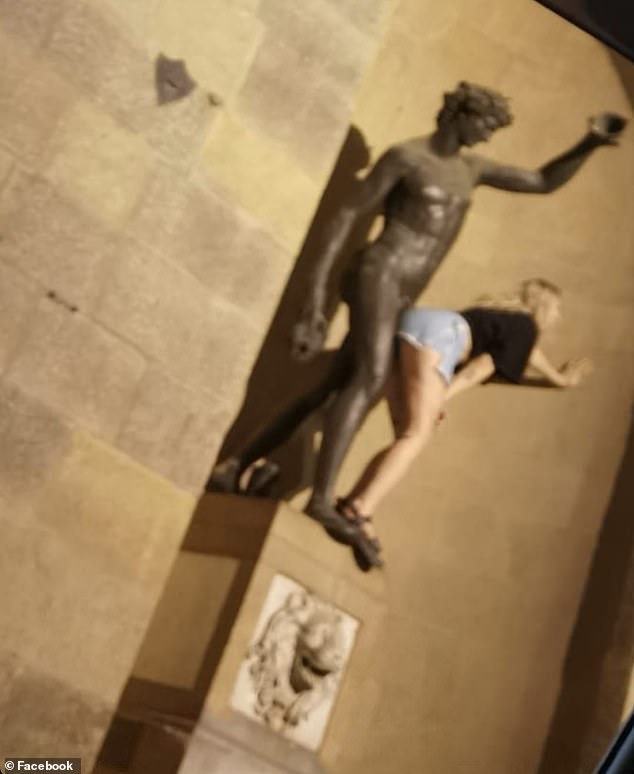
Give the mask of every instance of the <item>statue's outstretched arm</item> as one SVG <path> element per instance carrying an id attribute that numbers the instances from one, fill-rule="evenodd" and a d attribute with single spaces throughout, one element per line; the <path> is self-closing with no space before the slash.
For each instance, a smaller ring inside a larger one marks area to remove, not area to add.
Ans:
<path id="1" fill-rule="evenodd" d="M 499 163 L 475 156 L 469 157 L 475 172 L 476 184 L 485 185 L 509 191 L 528 193 L 549 193 L 555 191 L 570 180 L 595 149 L 602 146 L 615 145 L 626 124 L 626 120 L 615 114 L 606 113 L 590 120 L 590 130 L 581 140 L 568 150 L 536 170 L 529 170 Z"/>
<path id="2" fill-rule="evenodd" d="M 354 198 L 343 205 L 327 226 L 323 238 L 323 247 L 315 258 L 314 264 L 308 278 L 307 296 L 302 308 L 300 319 L 293 333 L 293 348 L 296 356 L 300 359 L 308 359 L 319 351 L 323 343 L 326 322 L 323 314 L 326 297 L 327 282 L 335 260 L 343 248 L 357 219 L 361 216 L 376 209 L 384 200 L 388 193 L 397 183 L 405 171 L 405 164 L 402 152 L 397 145 L 386 151 L 378 160 L 370 172 L 360 184 Z"/>

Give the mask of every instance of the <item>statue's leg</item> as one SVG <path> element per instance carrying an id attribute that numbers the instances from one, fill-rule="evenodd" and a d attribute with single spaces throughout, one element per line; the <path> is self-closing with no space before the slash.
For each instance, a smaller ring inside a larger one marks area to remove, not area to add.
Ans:
<path id="1" fill-rule="evenodd" d="M 346 339 L 342 345 L 325 377 L 311 390 L 289 405 L 246 442 L 244 446 L 231 456 L 215 466 L 206 486 L 206 491 L 238 492 L 240 476 L 255 461 L 267 455 L 286 441 L 306 418 L 323 404 L 335 390 L 341 386 L 350 371 L 351 359 L 350 339 Z"/>
<path id="2" fill-rule="evenodd" d="M 401 306 L 397 283 L 389 276 L 373 277 L 369 276 L 358 287 L 350 307 L 350 337 L 354 360 L 352 376 L 337 396 L 327 414 L 312 495 L 306 508 L 307 513 L 321 521 L 332 520 L 334 491 L 337 475 L 346 453 L 367 412 L 381 395 L 388 375 L 394 351 L 394 338 L 397 319 Z"/>

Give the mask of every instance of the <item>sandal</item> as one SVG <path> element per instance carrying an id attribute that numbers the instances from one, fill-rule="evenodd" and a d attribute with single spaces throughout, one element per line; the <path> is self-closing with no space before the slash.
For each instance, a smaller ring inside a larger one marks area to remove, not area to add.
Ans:
<path id="1" fill-rule="evenodd" d="M 372 523 L 372 518 L 361 514 L 351 500 L 344 498 L 339 498 L 336 503 L 336 511 L 349 520 L 350 523 L 356 527 L 355 533 L 350 543 L 356 555 L 357 551 L 365 561 L 371 566 L 381 567 L 383 564 L 380 554 L 382 550 L 381 544 L 378 538 L 369 536 L 364 529 L 364 525 Z"/>

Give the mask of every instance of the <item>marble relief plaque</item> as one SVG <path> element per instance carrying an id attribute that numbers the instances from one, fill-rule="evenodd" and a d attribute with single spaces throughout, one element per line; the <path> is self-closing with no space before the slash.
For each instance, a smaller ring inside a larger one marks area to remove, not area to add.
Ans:
<path id="1" fill-rule="evenodd" d="M 358 621 L 287 577 L 279 574 L 274 577 L 262 609 L 249 647 L 240 669 L 231 700 L 232 708 L 263 724 L 292 741 L 311 750 L 319 749 L 358 629 Z"/>

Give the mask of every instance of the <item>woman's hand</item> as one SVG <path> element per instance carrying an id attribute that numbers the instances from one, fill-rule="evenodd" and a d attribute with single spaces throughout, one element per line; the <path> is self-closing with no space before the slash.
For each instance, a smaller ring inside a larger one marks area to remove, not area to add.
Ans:
<path id="1" fill-rule="evenodd" d="M 580 358 L 569 361 L 562 366 L 559 371 L 566 387 L 574 387 L 579 385 L 594 369 L 592 361 L 588 358 Z"/>

